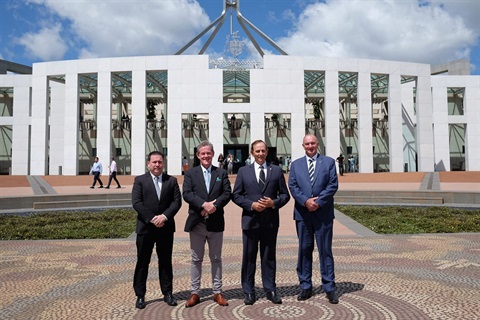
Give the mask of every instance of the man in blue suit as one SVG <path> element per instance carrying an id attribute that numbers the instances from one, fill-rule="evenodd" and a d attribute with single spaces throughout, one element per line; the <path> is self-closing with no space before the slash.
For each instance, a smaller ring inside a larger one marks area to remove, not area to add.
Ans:
<path id="1" fill-rule="evenodd" d="M 318 154 L 318 140 L 314 135 L 308 134 L 304 137 L 302 145 L 305 151 L 305 156 L 294 161 L 291 165 L 289 180 L 289 189 L 295 201 L 294 215 L 299 243 L 297 270 L 301 291 L 297 298 L 300 301 L 309 299 L 312 295 L 312 267 L 314 244 L 314 239 L 316 240 L 319 253 L 322 282 L 322 286 L 330 302 L 334 304 L 338 303 L 338 298 L 335 289 L 334 259 L 332 249 L 332 244 L 334 213 L 334 195 L 338 188 L 338 182 L 335 163 L 335 159 Z"/>
<path id="2" fill-rule="evenodd" d="M 268 150 L 264 141 L 258 139 L 252 143 L 250 151 L 254 159 L 252 164 L 240 168 L 234 185 L 233 202 L 242 208 L 242 234 L 243 248 L 241 278 L 242 288 L 245 295 L 244 303 L 249 306 L 256 302 L 255 287 L 255 273 L 258 248 L 260 243 L 261 269 L 263 288 L 268 300 L 276 304 L 281 304 L 282 300 L 276 291 L 276 243 L 279 225 L 279 209 L 289 201 L 290 197 L 283 172 L 280 167 L 267 165 L 266 160 Z"/>

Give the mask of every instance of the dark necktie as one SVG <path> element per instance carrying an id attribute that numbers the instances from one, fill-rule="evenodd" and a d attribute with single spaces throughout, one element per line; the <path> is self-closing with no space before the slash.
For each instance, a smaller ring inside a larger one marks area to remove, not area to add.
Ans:
<path id="1" fill-rule="evenodd" d="M 314 168 L 313 161 L 314 161 L 313 159 L 309 159 L 309 165 L 308 169 L 310 178 L 311 185 L 313 185 L 314 175 Z"/>
<path id="2" fill-rule="evenodd" d="M 259 167 L 260 171 L 259 176 L 259 181 L 258 181 L 260 189 L 263 190 L 263 189 L 265 185 L 265 174 L 263 166 L 261 166 Z"/>

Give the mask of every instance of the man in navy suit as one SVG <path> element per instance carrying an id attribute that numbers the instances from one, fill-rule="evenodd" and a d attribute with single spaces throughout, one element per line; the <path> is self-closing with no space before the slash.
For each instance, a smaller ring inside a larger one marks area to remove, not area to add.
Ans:
<path id="1" fill-rule="evenodd" d="M 208 244 L 212 278 L 213 300 L 221 306 L 227 306 L 228 302 L 222 293 L 222 262 L 221 257 L 223 241 L 223 232 L 225 227 L 224 208 L 230 200 L 231 190 L 229 178 L 226 170 L 213 166 L 214 149 L 212 143 L 203 140 L 198 146 L 196 155 L 200 162 L 200 165 L 186 171 L 183 186 L 183 198 L 189 205 L 188 215 L 185 225 L 185 232 L 190 232 L 191 266 L 191 296 L 186 302 L 186 307 L 192 307 L 200 302 L 199 294 L 201 283 L 202 264 L 205 251 L 205 242 Z"/>
<path id="2" fill-rule="evenodd" d="M 172 294 L 173 288 L 173 279 L 172 256 L 175 227 L 174 217 L 179 210 L 182 204 L 181 192 L 176 178 L 163 173 L 164 161 L 163 154 L 157 151 L 153 151 L 148 156 L 147 160 L 148 172 L 135 178 L 132 193 L 132 204 L 137 213 L 136 233 L 137 259 L 134 275 L 133 286 L 137 298 L 136 307 L 142 309 L 146 307 L 145 296 L 149 265 L 154 246 L 157 251 L 160 287 L 166 303 L 171 306 L 178 305 Z"/>
<path id="3" fill-rule="evenodd" d="M 289 201 L 290 197 L 283 172 L 280 167 L 267 165 L 266 160 L 268 150 L 264 141 L 257 140 L 252 143 L 250 151 L 254 159 L 252 164 L 240 168 L 235 183 L 233 193 L 233 201 L 242 208 L 242 231 L 243 249 L 241 275 L 241 282 L 245 297 L 244 301 L 245 305 L 251 305 L 256 301 L 255 288 L 255 273 L 258 248 L 260 243 L 261 269 L 263 288 L 268 300 L 280 305 L 282 301 L 276 290 L 276 244 L 279 225 L 279 209 Z"/>
<path id="4" fill-rule="evenodd" d="M 292 162 L 289 180 L 290 191 L 295 201 L 294 216 L 299 243 L 297 270 L 301 291 L 297 298 L 299 301 L 309 299 L 312 295 L 312 267 L 314 244 L 314 239 L 316 240 L 319 253 L 322 282 L 322 286 L 327 295 L 329 302 L 335 304 L 339 302 L 335 289 L 334 261 L 332 249 L 332 244 L 334 213 L 334 195 L 338 188 L 338 183 L 335 163 L 335 159 L 318 154 L 318 140 L 314 135 L 308 134 L 304 137 L 302 145 L 306 155 Z"/>

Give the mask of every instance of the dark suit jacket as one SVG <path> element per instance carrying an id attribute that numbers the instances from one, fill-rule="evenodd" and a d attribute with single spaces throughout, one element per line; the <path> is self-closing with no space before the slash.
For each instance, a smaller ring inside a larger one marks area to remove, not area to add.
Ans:
<path id="1" fill-rule="evenodd" d="M 292 197 L 295 199 L 294 214 L 294 220 L 304 220 L 312 218 L 321 220 L 326 222 L 334 219 L 334 195 L 338 188 L 338 182 L 335 163 L 335 159 L 321 155 L 317 155 L 313 185 L 311 185 L 308 170 L 307 160 L 305 156 L 298 159 L 292 162 L 289 177 L 289 186 Z M 311 198 L 313 193 L 313 197 L 319 197 L 316 201 L 320 208 L 312 214 L 304 205 L 307 199 Z"/>
<path id="2" fill-rule="evenodd" d="M 160 200 L 158 200 L 155 187 L 150 172 L 146 172 L 145 174 L 135 177 L 132 193 L 132 203 L 133 207 L 137 212 L 137 217 L 136 234 L 151 234 L 168 231 L 175 232 L 175 226 L 174 217 L 179 210 L 182 204 L 181 192 L 176 178 L 164 173 L 162 176 L 162 187 Z M 164 214 L 168 219 L 162 228 L 158 228 L 150 222 L 155 215 Z"/>
<path id="3" fill-rule="evenodd" d="M 219 232 L 224 231 L 225 226 L 224 215 L 224 206 L 230 201 L 231 193 L 231 188 L 229 178 L 226 170 L 212 166 L 210 184 L 210 190 L 206 190 L 202 165 L 199 165 L 185 172 L 183 187 L 183 198 L 189 205 L 188 215 L 184 230 L 186 232 L 190 232 L 200 221 L 206 221 L 207 230 L 211 232 Z M 202 207 L 203 202 L 209 202 L 216 199 L 215 205 L 218 209 L 206 219 L 201 215 Z"/>
<path id="4" fill-rule="evenodd" d="M 260 226 L 268 228 L 279 228 L 279 209 L 285 205 L 289 201 L 290 197 L 283 172 L 280 167 L 273 165 L 267 167 L 266 183 L 262 191 L 260 188 L 255 173 L 255 166 L 253 164 L 239 168 L 233 192 L 233 201 L 242 208 L 242 229 L 245 230 L 259 228 Z M 257 201 L 264 196 L 270 197 L 274 202 L 276 208 L 268 208 L 262 212 L 257 212 L 252 210 L 252 206 L 253 202 Z"/>

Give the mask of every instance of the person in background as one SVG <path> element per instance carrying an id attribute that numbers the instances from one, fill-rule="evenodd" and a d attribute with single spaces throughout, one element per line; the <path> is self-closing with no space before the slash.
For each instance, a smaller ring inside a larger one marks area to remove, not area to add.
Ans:
<path id="1" fill-rule="evenodd" d="M 261 269 L 263 289 L 268 300 L 275 304 L 281 304 L 282 300 L 276 290 L 276 247 L 279 224 L 279 210 L 289 201 L 290 197 L 283 172 L 279 166 L 267 165 L 266 160 L 268 150 L 265 141 L 257 140 L 251 144 L 250 152 L 254 160 L 251 165 L 240 168 L 235 183 L 233 193 L 233 202 L 242 208 L 242 236 L 243 248 L 241 274 L 241 282 L 244 295 L 244 303 L 249 306 L 256 302 L 255 285 L 255 277 L 257 253 L 260 246 Z"/>
<path id="2" fill-rule="evenodd" d="M 89 187 L 93 189 L 95 186 L 97 181 L 98 181 L 100 185 L 99 188 L 103 188 L 103 183 L 100 178 L 103 169 L 98 157 L 94 157 L 94 162 L 89 173 L 94 175 L 93 183 L 91 187 Z"/>
<path id="3" fill-rule="evenodd" d="M 184 156 L 182 160 L 182 174 L 184 175 L 186 171 L 187 171 L 189 166 L 188 164 L 188 160 L 186 156 Z"/>
<path id="4" fill-rule="evenodd" d="M 348 160 L 349 168 L 349 172 L 355 172 L 355 159 L 353 155 L 350 155 Z"/>
<path id="5" fill-rule="evenodd" d="M 339 172 L 342 177 L 344 173 L 344 159 L 345 159 L 343 155 L 341 154 L 340 153 L 339 157 L 336 158 L 336 162 L 338 162 Z"/>
<path id="6" fill-rule="evenodd" d="M 299 243 L 297 270 L 301 291 L 296 300 L 302 301 L 309 299 L 312 295 L 312 268 L 314 244 L 316 239 L 318 250 L 323 289 L 330 303 L 338 304 L 338 297 L 336 291 L 333 254 L 332 247 L 334 212 L 334 195 L 338 188 L 338 181 L 335 163 L 335 159 L 318 154 L 318 140 L 314 135 L 308 134 L 304 137 L 302 145 L 306 155 L 292 162 L 289 180 L 289 187 L 291 194 L 295 201 L 294 216 Z"/>
<path id="7" fill-rule="evenodd" d="M 233 174 L 233 158 L 232 154 L 228 154 L 228 155 L 225 162 L 226 162 L 227 172 L 229 175 Z"/>
<path id="8" fill-rule="evenodd" d="M 164 163 L 164 155 L 158 151 L 152 151 L 147 158 L 147 166 L 149 171 L 142 175 L 135 177 L 132 192 L 132 205 L 137 213 L 136 234 L 137 260 L 134 273 L 133 286 L 137 298 L 135 307 L 142 310 L 146 305 L 145 296 L 148 271 L 152 253 L 155 245 L 158 261 L 158 272 L 161 291 L 164 297 L 164 301 L 170 306 L 176 306 L 177 302 L 173 294 L 173 276 L 172 257 L 175 226 L 174 218 L 182 204 L 182 198 L 179 186 L 176 178 L 167 174 L 163 173 Z"/>
<path id="9" fill-rule="evenodd" d="M 222 153 L 220 153 L 217 159 L 218 164 L 218 168 L 223 168 L 224 157 Z"/>
<path id="10" fill-rule="evenodd" d="M 198 146 L 196 155 L 201 165 L 186 171 L 183 186 L 183 199 L 190 205 L 184 231 L 189 232 L 191 257 L 191 294 L 185 305 L 187 308 L 192 307 L 200 302 L 200 293 L 202 266 L 205 250 L 205 243 L 207 243 L 211 266 L 213 299 L 219 306 L 227 306 L 228 302 L 222 292 L 222 260 L 223 232 L 225 228 L 224 208 L 230 200 L 231 190 L 230 182 L 226 170 L 213 166 L 214 149 L 212 143 L 203 140 Z"/>
<path id="11" fill-rule="evenodd" d="M 121 188 L 121 186 L 116 176 L 117 176 L 117 166 L 114 156 L 113 158 L 112 156 L 111 161 L 109 168 L 110 174 L 107 186 L 106 187 L 107 190 L 108 188 L 109 190 L 112 179 L 116 182 L 117 186 L 117 189 Z"/>

